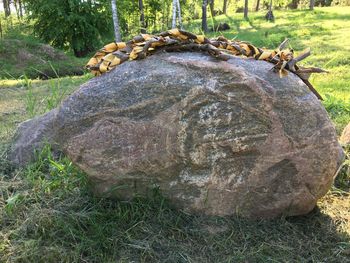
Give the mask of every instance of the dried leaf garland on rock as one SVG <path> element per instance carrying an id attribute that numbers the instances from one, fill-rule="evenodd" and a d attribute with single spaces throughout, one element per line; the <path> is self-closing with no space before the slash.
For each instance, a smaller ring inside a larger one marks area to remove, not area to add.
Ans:
<path id="1" fill-rule="evenodd" d="M 248 42 L 236 40 L 229 40 L 222 36 L 210 40 L 203 35 L 198 35 L 179 29 L 173 29 L 156 35 L 142 34 L 136 36 L 131 40 L 127 42 L 110 43 L 98 51 L 87 63 L 86 68 L 93 72 L 97 76 L 109 71 L 127 60 L 131 60 L 142 59 L 159 50 L 170 52 L 177 51 L 198 51 L 207 52 L 214 57 L 223 60 L 228 60 L 232 56 L 241 56 L 269 62 L 274 64 L 272 70 L 279 73 L 280 77 L 286 76 L 289 71 L 299 76 L 312 92 L 316 95 L 318 99 L 322 100 L 321 96 L 308 80 L 312 73 L 321 73 L 326 71 L 319 68 L 312 67 L 306 68 L 296 64 L 310 55 L 310 49 L 306 49 L 298 56 L 294 58 L 294 51 L 286 47 L 288 43 L 287 39 L 280 44 L 278 48 L 272 51 L 256 47 Z"/>

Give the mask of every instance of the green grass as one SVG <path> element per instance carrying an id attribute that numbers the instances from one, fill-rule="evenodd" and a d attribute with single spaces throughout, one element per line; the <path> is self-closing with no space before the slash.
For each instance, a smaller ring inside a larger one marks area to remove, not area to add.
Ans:
<path id="1" fill-rule="evenodd" d="M 22 76 L 26 76 L 30 78 L 37 78 L 46 79 L 52 77 L 56 77 L 56 73 L 60 76 L 75 75 L 82 75 L 84 72 L 83 66 L 85 60 L 80 59 L 67 55 L 62 51 L 55 49 L 48 45 L 44 45 L 37 40 L 32 40 L 24 39 L 26 40 L 12 39 L 2 39 L 0 42 L 0 79 L 17 79 Z"/>
<path id="2" fill-rule="evenodd" d="M 21 122 L 33 117 L 44 113 L 57 106 L 63 98 L 71 93 L 81 84 L 87 81 L 91 77 L 90 73 L 89 75 L 59 78 L 47 80 L 32 80 L 25 78 L 17 80 L 0 80 L 0 120 L 1 124 L 0 129 L 0 145 L 9 142 L 15 131 L 15 127 Z"/>
<path id="3" fill-rule="evenodd" d="M 62 99 L 76 89 L 78 85 L 87 81 L 91 76 L 85 75 L 77 77 L 68 77 L 45 81 L 22 78 L 18 80 L 0 80 L 0 262 L 250 262 L 350 262 L 350 164 L 348 160 L 328 194 L 318 202 L 318 208 L 306 216 L 255 221 L 232 217 L 210 217 L 190 215 L 176 210 L 155 190 L 153 197 L 147 200 L 138 198 L 132 202 L 119 202 L 93 197 L 85 174 L 80 171 L 64 156 L 54 157 L 47 146 L 38 156 L 38 161 L 25 168 L 15 169 L 6 161 L 7 149 L 17 124 L 33 116 L 41 114 L 56 106 Z M 325 98 L 324 104 L 339 132 L 350 119 L 349 56 L 350 7 L 342 8 L 317 8 L 315 12 L 303 11 L 275 12 L 276 23 L 266 23 L 262 17 L 265 13 L 250 14 L 250 22 L 244 21 L 241 14 L 235 14 L 229 19 L 231 25 L 238 25 L 225 35 L 250 41 L 259 46 L 276 47 L 285 36 L 290 38 L 292 47 L 299 51 L 308 46 L 312 48 L 314 54 L 304 63 L 328 69 L 332 73 L 313 77 L 312 82 Z M 227 21 L 228 17 L 220 16 L 216 20 Z"/>
<path id="4" fill-rule="evenodd" d="M 58 76 L 77 75 L 82 75 L 84 72 L 83 67 L 85 63 L 86 59 L 79 59 L 68 53 L 64 53 L 62 50 L 56 49 L 48 45 L 41 43 L 40 40 L 34 37 L 32 26 L 26 21 L 19 21 L 13 15 L 6 19 L 5 20 L 3 14 L 0 13 L 2 17 L 3 38 L 0 38 L 0 79 L 17 79 L 25 75 L 30 78 L 38 78 L 45 79 Z"/>

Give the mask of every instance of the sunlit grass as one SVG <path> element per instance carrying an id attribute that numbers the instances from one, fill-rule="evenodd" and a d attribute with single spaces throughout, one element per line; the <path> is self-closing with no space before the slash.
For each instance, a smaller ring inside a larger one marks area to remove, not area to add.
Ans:
<path id="1" fill-rule="evenodd" d="M 85 82 L 92 77 L 91 73 L 81 76 L 57 78 L 48 80 L 27 80 L 23 79 L 15 80 L 2 80 L 0 83 L 0 144 L 8 142 L 15 131 L 16 126 L 21 122 L 38 115 L 45 113 L 52 108 L 52 104 L 56 105 L 67 96 L 79 87 L 79 85 Z"/>

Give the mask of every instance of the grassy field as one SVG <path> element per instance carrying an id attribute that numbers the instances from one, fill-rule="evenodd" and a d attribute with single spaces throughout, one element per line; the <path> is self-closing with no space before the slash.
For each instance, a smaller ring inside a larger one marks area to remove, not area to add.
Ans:
<path id="1" fill-rule="evenodd" d="M 37 162 L 24 169 L 14 169 L 6 160 L 6 151 L 18 123 L 56 107 L 62 99 L 92 76 L 85 75 L 43 81 L 24 78 L 16 80 L 0 80 L 0 262 L 250 262 L 350 262 L 350 187 L 349 164 L 345 165 L 328 194 L 320 200 L 316 209 L 306 216 L 255 221 L 232 217 L 209 217 L 189 215 L 175 210 L 156 191 L 153 198 L 147 200 L 137 199 L 131 203 L 94 198 L 90 192 L 87 178 L 66 158 L 54 159 L 48 148 L 42 152 Z M 350 7 L 336 8 L 318 8 L 314 11 L 275 11 L 276 23 L 265 22 L 263 12 L 251 13 L 249 21 L 244 21 L 241 14 L 216 17 L 217 21 L 228 22 L 233 29 L 223 35 L 249 41 L 258 46 L 275 47 L 287 36 L 290 40 L 290 44 L 297 52 L 310 46 L 314 54 L 304 63 L 328 69 L 331 73 L 312 77 L 312 82 L 325 98 L 324 103 L 339 133 L 350 118 Z M 186 30 L 197 31 L 199 21 Z"/>

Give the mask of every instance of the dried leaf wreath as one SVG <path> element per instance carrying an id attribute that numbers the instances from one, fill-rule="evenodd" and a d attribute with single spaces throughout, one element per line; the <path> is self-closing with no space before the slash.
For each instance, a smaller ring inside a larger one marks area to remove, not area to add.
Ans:
<path id="1" fill-rule="evenodd" d="M 311 67 L 306 68 L 296 65 L 296 64 L 310 55 L 310 49 L 306 49 L 298 56 L 294 58 L 294 51 L 286 47 L 288 43 L 287 39 L 281 43 L 277 49 L 271 51 L 256 47 L 248 42 L 235 40 L 229 40 L 222 36 L 210 40 L 203 35 L 198 35 L 179 29 L 174 29 L 155 35 L 143 34 L 136 36 L 131 40 L 127 42 L 110 43 L 98 51 L 87 63 L 86 68 L 90 70 L 97 76 L 109 71 L 127 60 L 131 60 L 142 59 L 150 55 L 159 50 L 163 50 L 168 52 L 175 51 L 198 51 L 207 52 L 214 57 L 223 60 L 227 60 L 232 56 L 243 56 L 260 60 L 264 60 L 274 64 L 272 69 L 279 73 L 280 77 L 286 76 L 289 71 L 299 76 L 314 94 L 322 101 L 321 95 L 315 89 L 308 80 L 312 73 L 321 73 L 326 71 L 319 68 Z"/>

